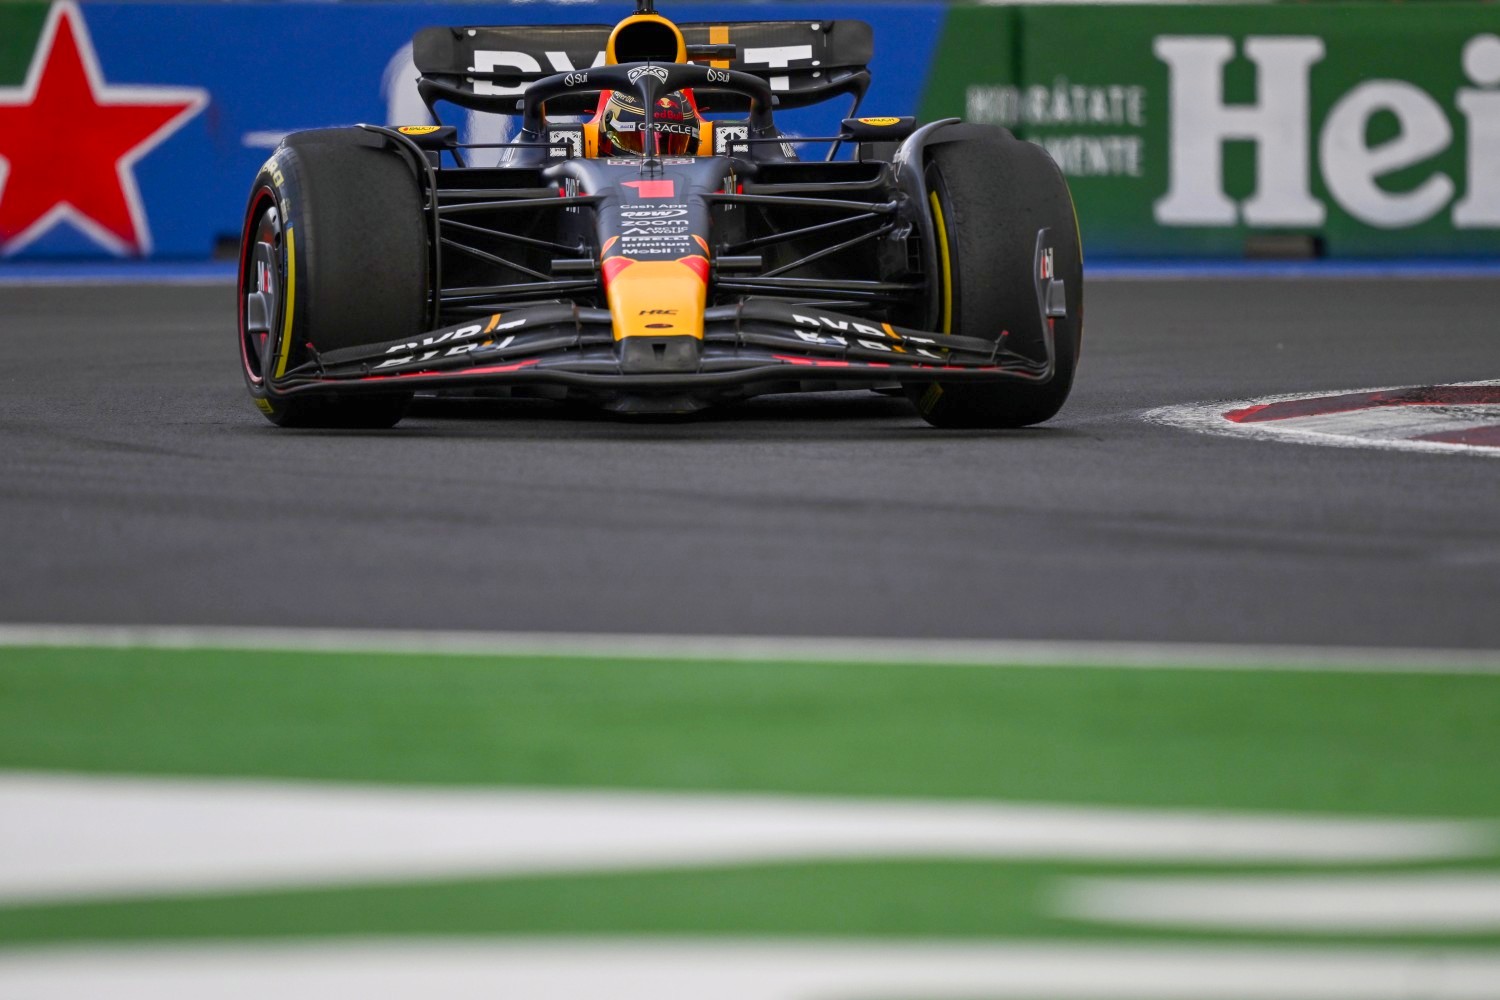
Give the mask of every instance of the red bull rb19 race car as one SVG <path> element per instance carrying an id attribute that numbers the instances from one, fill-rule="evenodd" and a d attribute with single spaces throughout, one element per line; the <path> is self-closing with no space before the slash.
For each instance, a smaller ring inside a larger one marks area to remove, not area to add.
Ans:
<path id="1" fill-rule="evenodd" d="M 281 426 L 389 427 L 400 420 L 415 393 L 520 396 L 584 401 L 618 413 L 682 414 L 766 393 L 860 389 L 906 394 L 927 421 L 941 427 L 1018 427 L 1048 420 L 1062 407 L 1073 381 L 1082 335 L 1083 266 L 1075 212 L 1065 180 L 1045 151 L 994 126 L 871 116 L 844 118 L 835 135 L 790 138 L 777 130 L 776 111 L 866 93 L 874 42 L 869 26 L 856 20 L 676 24 L 643 1 L 617 25 L 428 28 L 413 39 L 419 93 L 438 124 L 321 129 L 289 134 L 255 178 L 244 227 L 239 270 L 239 339 L 244 378 L 254 404 Z M 467 144 L 438 115 L 441 104 L 514 119 L 508 143 Z M 771 47 L 798 54 L 783 67 L 750 66 L 740 53 Z M 559 52 L 588 69 L 543 73 L 543 55 Z"/>

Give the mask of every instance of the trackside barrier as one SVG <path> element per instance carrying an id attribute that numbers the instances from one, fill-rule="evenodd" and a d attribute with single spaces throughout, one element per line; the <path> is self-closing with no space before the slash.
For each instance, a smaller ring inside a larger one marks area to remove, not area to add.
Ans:
<path id="1" fill-rule="evenodd" d="M 1415 5 L 1366 4 L 1245 6 L 973 7 L 951 9 L 920 113 L 925 116 L 957 115 L 1000 124 L 1049 149 L 1067 173 L 1077 201 L 1086 246 L 1094 256 L 1241 256 L 1249 245 L 1338 257 L 1494 255 L 1500 252 L 1500 7 L 1434 2 Z"/>
<path id="2" fill-rule="evenodd" d="M 1002 124 L 1051 151 L 1070 178 L 1091 257 L 1242 256 L 1248 247 L 1337 257 L 1500 256 L 1500 6 L 1433 2 L 1417 4 L 970 7 L 933 3 L 780 3 L 771 8 L 672 3 L 669 13 L 684 22 L 772 16 L 799 19 L 862 18 L 876 28 L 875 82 L 864 113 L 963 117 Z M 236 244 L 247 183 L 283 134 L 291 130 L 357 122 L 416 123 L 426 119 L 413 87 L 408 42 L 415 30 L 431 24 L 613 22 L 628 3 L 595 4 L 0 3 L 0 261 L 125 256 L 204 260 Z M 829 134 L 848 106 L 788 113 L 783 123 L 798 134 Z M 463 121 L 475 140 L 501 139 L 496 119 Z M 759 52 L 767 66 L 796 62 L 796 52 Z"/>
<path id="3" fill-rule="evenodd" d="M 427 121 L 415 89 L 409 47 L 414 32 L 430 25 L 587 23 L 610 24 L 632 8 L 630 0 L 603 3 L 447 4 L 395 3 L 0 3 L 0 155 L 11 165 L 0 182 L 0 268 L 5 258 L 131 255 L 202 259 L 237 243 L 250 180 L 287 131 L 363 122 L 409 124 Z M 856 16 L 872 23 L 879 44 L 866 114 L 912 115 L 941 30 L 944 6 L 927 4 L 777 3 L 773 16 L 814 21 Z M 843 100 L 822 108 L 787 113 L 787 125 L 804 135 L 834 133 L 849 104 Z M 727 16 L 724 4 L 669 3 L 671 16 L 686 22 L 720 22 Z M 753 55 L 770 67 L 800 59 L 799 52 L 764 48 Z M 488 142 L 503 138 L 494 129 L 506 120 L 489 115 L 474 137 Z M 499 52 L 486 55 L 497 67 L 521 56 Z M 569 55 L 557 52 L 553 69 L 573 69 Z M 745 7 L 741 18 L 765 17 L 768 9 Z"/>

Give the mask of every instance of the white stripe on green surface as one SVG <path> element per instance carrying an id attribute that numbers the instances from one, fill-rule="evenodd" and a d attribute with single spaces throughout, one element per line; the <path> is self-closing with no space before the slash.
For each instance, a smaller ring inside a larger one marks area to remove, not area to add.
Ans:
<path id="1" fill-rule="evenodd" d="M 1080 666 L 1127 669 L 1140 668 L 1500 675 L 1500 650 L 1373 648 L 1216 644 L 822 637 L 615 634 L 236 627 L 0 624 L 0 647 L 203 649 L 315 652 L 408 653 L 443 655 L 547 656 L 682 660 L 686 659 L 1001 666 Z"/>

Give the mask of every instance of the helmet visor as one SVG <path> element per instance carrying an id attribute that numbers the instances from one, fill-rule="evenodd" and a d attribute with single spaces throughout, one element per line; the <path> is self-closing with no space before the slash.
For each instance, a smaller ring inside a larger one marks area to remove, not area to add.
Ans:
<path id="1" fill-rule="evenodd" d="M 631 95 L 617 93 L 611 96 L 604 117 L 605 134 L 615 153 L 639 155 L 647 151 L 669 156 L 683 155 L 696 148 L 699 129 L 698 119 L 690 102 L 680 94 L 673 94 L 658 99 L 651 115 L 652 121 L 647 125 L 645 112 Z M 654 149 L 646 140 L 646 131 L 649 126 L 656 139 Z"/>

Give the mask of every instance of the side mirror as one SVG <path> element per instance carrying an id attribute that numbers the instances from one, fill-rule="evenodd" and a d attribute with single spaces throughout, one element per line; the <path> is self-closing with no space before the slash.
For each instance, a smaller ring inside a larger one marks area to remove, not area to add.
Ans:
<path id="1" fill-rule="evenodd" d="M 442 150 L 451 148 L 457 143 L 457 128 L 453 126 L 423 125 L 399 125 L 395 130 L 413 141 L 424 150 Z"/>
<path id="2" fill-rule="evenodd" d="M 910 136 L 916 130 L 916 121 L 915 117 L 871 117 L 847 118 L 842 120 L 842 133 L 844 139 L 859 142 L 898 142 Z"/>

